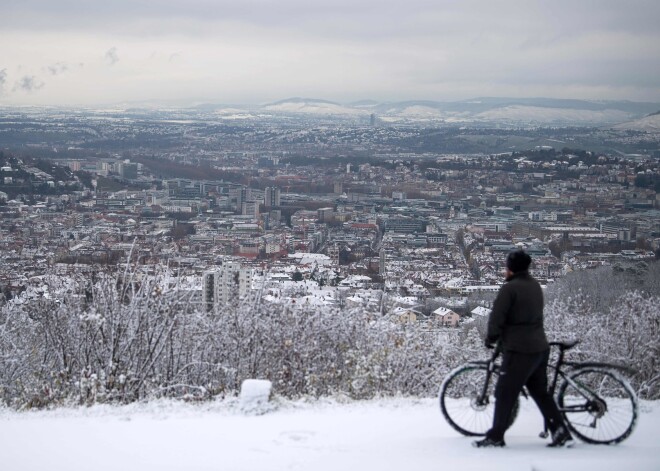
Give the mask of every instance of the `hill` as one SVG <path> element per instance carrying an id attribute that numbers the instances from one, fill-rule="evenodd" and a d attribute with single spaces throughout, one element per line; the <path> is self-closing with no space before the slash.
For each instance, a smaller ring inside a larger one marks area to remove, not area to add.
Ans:
<path id="1" fill-rule="evenodd" d="M 469 100 L 443 102 L 428 100 L 421 100 L 390 102 L 378 102 L 371 100 L 364 100 L 345 104 L 314 98 L 291 98 L 264 105 L 260 108 L 261 112 L 289 115 L 324 116 L 366 119 L 370 113 L 374 113 L 382 122 L 423 122 L 456 123 L 491 125 L 590 126 L 611 125 L 640 118 L 658 109 L 659 104 L 622 101 L 599 101 L 534 98 L 501 98 L 483 97 Z"/>
<path id="2" fill-rule="evenodd" d="M 621 130 L 631 130 L 651 132 L 660 132 L 660 111 L 638 119 L 621 123 L 611 127 L 614 129 Z"/>

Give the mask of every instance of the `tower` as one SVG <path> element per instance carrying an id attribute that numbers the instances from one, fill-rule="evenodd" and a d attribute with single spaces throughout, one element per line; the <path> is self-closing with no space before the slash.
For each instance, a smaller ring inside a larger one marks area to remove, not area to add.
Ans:
<path id="1" fill-rule="evenodd" d="M 386 256 L 384 248 L 381 247 L 379 255 L 379 275 L 384 276 L 386 272 Z"/>
<path id="2" fill-rule="evenodd" d="M 242 203 L 252 198 L 252 192 L 250 188 L 246 187 L 240 187 L 236 195 L 236 206 L 239 211 L 242 207 Z"/>
<path id="3" fill-rule="evenodd" d="M 280 206 L 281 202 L 280 189 L 276 187 L 267 187 L 265 190 L 264 203 L 266 207 Z"/>
<path id="4" fill-rule="evenodd" d="M 251 269 L 242 267 L 240 263 L 236 261 L 229 260 L 223 262 L 213 270 L 204 273 L 203 278 L 203 303 L 208 311 L 212 310 L 215 306 L 227 306 L 233 301 L 242 299 L 246 297 L 252 287 L 253 270 Z"/>

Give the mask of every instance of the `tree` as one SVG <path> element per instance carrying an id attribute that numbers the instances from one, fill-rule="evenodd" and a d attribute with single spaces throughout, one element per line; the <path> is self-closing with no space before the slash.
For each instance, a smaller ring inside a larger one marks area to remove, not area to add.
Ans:
<path id="1" fill-rule="evenodd" d="M 658 397 L 660 393 L 660 363 L 656 360 L 660 351 L 660 285 L 660 262 L 640 262 L 569 274 L 547 289 L 546 327 L 550 340 L 580 338 L 581 344 L 569 353 L 576 359 L 617 362 L 632 368 L 636 371 L 632 379 L 634 386 L 643 397 Z"/>

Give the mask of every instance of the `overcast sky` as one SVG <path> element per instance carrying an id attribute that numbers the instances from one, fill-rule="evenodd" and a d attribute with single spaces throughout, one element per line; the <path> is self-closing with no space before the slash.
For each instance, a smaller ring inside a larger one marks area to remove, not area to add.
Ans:
<path id="1" fill-rule="evenodd" d="M 488 96 L 623 99 L 660 102 L 660 3 L 656 0 L 478 0 L 331 0 L 0 0 L 0 104 L 88 105 L 171 99 L 179 102 L 264 103 L 294 96 L 321 98 L 345 102 L 362 99 L 387 101 L 412 99 L 451 100 Z"/>

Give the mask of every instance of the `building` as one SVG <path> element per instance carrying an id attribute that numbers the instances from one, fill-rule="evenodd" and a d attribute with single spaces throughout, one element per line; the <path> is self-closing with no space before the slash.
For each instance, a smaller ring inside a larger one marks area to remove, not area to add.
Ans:
<path id="1" fill-rule="evenodd" d="M 447 327 L 456 327 L 459 323 L 460 317 L 457 313 L 450 309 L 445 307 L 439 307 L 432 313 L 441 325 Z"/>
<path id="2" fill-rule="evenodd" d="M 121 177 L 127 179 L 131 179 L 133 180 L 138 178 L 138 163 L 132 163 L 129 161 L 125 161 L 118 164 L 118 172 Z"/>
<path id="3" fill-rule="evenodd" d="M 213 270 L 204 273 L 203 278 L 203 302 L 207 310 L 211 310 L 216 306 L 220 307 L 225 306 L 238 299 L 242 299 L 246 297 L 252 287 L 253 270 L 248 268 L 243 268 L 239 262 L 230 260 L 226 260 Z"/>
<path id="4" fill-rule="evenodd" d="M 259 203 L 254 200 L 250 200 L 246 201 L 242 201 L 240 209 L 241 209 L 241 215 L 251 216 L 255 218 L 259 218 Z"/>
<path id="5" fill-rule="evenodd" d="M 235 190 L 236 206 L 238 210 L 241 210 L 243 202 L 253 199 L 252 192 L 251 188 L 245 187 L 241 187 Z"/>
<path id="6" fill-rule="evenodd" d="M 325 207 L 323 208 L 319 208 L 317 211 L 318 221 L 321 223 L 326 223 L 331 221 L 333 217 L 334 213 L 334 208 L 330 207 Z"/>
<path id="7" fill-rule="evenodd" d="M 602 233 L 610 235 L 618 240 L 629 241 L 634 241 L 636 236 L 636 228 L 634 224 L 628 223 L 605 222 L 600 224 L 600 229 Z"/>
<path id="8" fill-rule="evenodd" d="M 387 231 L 403 233 L 425 232 L 426 228 L 426 224 L 424 220 L 410 218 L 400 217 L 393 217 L 386 220 L 385 225 L 385 230 Z"/>
<path id="9" fill-rule="evenodd" d="M 264 201 L 265 207 L 281 206 L 281 200 L 280 189 L 276 187 L 268 187 L 265 190 Z"/>

